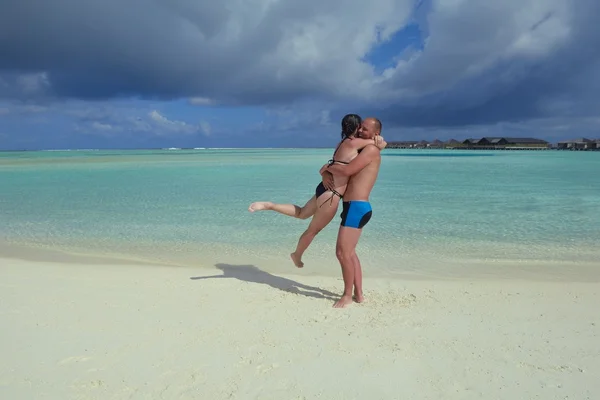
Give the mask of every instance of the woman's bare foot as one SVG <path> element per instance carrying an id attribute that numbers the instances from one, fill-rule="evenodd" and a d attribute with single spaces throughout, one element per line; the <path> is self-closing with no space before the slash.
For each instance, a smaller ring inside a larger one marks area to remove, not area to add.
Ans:
<path id="1" fill-rule="evenodd" d="M 355 292 L 353 298 L 354 301 L 358 303 L 360 303 L 364 302 L 364 295 L 361 293 L 359 293 Z"/>
<path id="2" fill-rule="evenodd" d="M 248 207 L 249 212 L 253 212 L 257 211 L 268 210 L 272 208 L 273 204 L 272 202 L 254 202 Z"/>
<path id="3" fill-rule="evenodd" d="M 295 266 L 299 268 L 303 268 L 304 265 L 302 261 L 301 262 L 301 257 L 297 256 L 295 252 L 293 253 L 291 253 L 290 256 Z"/>
<path id="4" fill-rule="evenodd" d="M 336 308 L 343 308 L 352 303 L 352 296 L 348 295 L 343 295 L 338 301 L 334 303 L 333 307 Z"/>

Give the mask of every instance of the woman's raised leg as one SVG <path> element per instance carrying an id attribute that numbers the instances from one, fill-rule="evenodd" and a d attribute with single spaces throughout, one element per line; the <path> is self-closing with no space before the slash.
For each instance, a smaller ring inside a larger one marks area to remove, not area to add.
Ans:
<path id="1" fill-rule="evenodd" d="M 269 202 L 255 202 L 250 205 L 248 210 L 251 212 L 271 210 L 281 214 L 300 219 L 306 219 L 314 215 L 316 208 L 316 199 L 314 195 L 303 207 L 298 206 L 294 204 L 280 204 Z"/>
<path id="2" fill-rule="evenodd" d="M 318 233 L 328 225 L 335 215 L 339 205 L 339 197 L 334 195 L 330 203 L 331 192 L 325 192 L 316 200 L 316 204 L 319 204 L 323 206 L 316 206 L 316 210 L 309 226 L 302 234 L 299 239 L 296 249 L 290 256 L 296 267 L 301 268 L 303 267 L 302 257 L 304 253 L 310 245 Z"/>

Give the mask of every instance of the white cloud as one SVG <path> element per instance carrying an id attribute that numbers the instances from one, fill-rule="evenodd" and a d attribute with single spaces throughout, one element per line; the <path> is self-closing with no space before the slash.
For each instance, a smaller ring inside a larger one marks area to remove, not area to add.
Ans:
<path id="1" fill-rule="evenodd" d="M 93 122 L 91 125 L 92 128 L 101 131 L 111 131 L 115 130 L 115 126 L 114 128 L 111 124 L 102 123 L 98 122 Z"/>
<path id="2" fill-rule="evenodd" d="M 391 86 L 394 96 L 418 96 L 445 90 L 465 79 L 491 69 L 505 61 L 537 61 L 548 55 L 556 48 L 565 44 L 571 31 L 571 16 L 568 4 L 560 0 L 508 0 L 492 3 L 475 0 L 462 0 L 460 1 L 438 1 L 427 21 L 429 34 L 423 51 L 415 54 L 411 59 L 400 62 L 395 70 L 386 72 L 386 79 L 379 81 L 381 87 Z"/>
<path id="3" fill-rule="evenodd" d="M 148 115 L 152 123 L 152 127 L 156 135 L 182 134 L 189 135 L 198 133 L 202 133 L 206 135 L 210 135 L 210 125 L 203 123 L 196 125 L 190 124 L 183 121 L 173 120 L 169 119 L 156 110 L 152 110 Z"/>
<path id="4" fill-rule="evenodd" d="M 37 101 L 42 101 L 48 97 L 52 89 L 52 83 L 48 73 L 43 71 L 32 73 L 19 73 L 14 71 L 2 72 L 2 61 L 0 57 L 0 98 L 19 99 L 34 99 Z M 2 51 L 0 46 L 0 52 Z"/>
<path id="5" fill-rule="evenodd" d="M 43 93 L 47 90 L 50 85 L 50 81 L 46 72 L 40 72 L 36 73 L 31 73 L 19 75 L 16 80 L 18 87 L 27 95 L 38 95 Z"/>
<path id="6" fill-rule="evenodd" d="M 203 106 L 207 106 L 216 104 L 217 103 L 213 100 L 208 98 L 202 97 L 194 97 L 189 99 L 189 103 L 193 105 Z"/>

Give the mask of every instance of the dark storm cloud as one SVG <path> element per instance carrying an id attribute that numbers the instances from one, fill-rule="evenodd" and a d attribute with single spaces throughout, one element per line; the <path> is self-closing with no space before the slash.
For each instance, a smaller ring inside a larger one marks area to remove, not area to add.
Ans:
<path id="1" fill-rule="evenodd" d="M 395 14 L 399 25 L 405 18 L 396 11 L 402 8 L 387 0 L 373 1 L 381 5 L 371 18 L 364 18 L 356 0 L 349 1 L 335 0 L 322 5 L 318 0 L 272 2 L 268 0 L 239 1 L 235 0 L 212 1 L 172 0 L 145 1 L 89 0 L 5 0 L 0 5 L 0 72 L 41 74 L 50 84 L 38 93 L 72 98 L 95 99 L 122 96 L 139 96 L 163 99 L 191 96 L 208 97 L 231 103 L 270 103 L 287 101 L 311 95 L 326 95 L 336 91 L 337 82 L 329 77 L 330 63 L 353 59 L 354 55 L 346 49 L 336 56 L 329 49 L 343 49 L 342 43 L 350 38 L 363 53 L 375 38 L 375 25 L 391 26 L 389 13 Z M 18 83 L 5 76 L 0 76 L 3 82 L 2 95 L 15 98 L 15 92 L 27 97 Z M 353 28 L 352 23 L 360 20 L 367 24 L 363 29 Z M 329 29 L 327 38 L 319 38 Z M 340 21 L 339 12 L 346 21 Z"/>
<path id="2" fill-rule="evenodd" d="M 0 68 L 4 70 L 35 73 L 45 71 L 56 95 L 65 97 L 102 98 L 123 95 L 170 97 L 214 90 L 215 78 L 226 76 L 235 65 L 231 63 L 237 50 L 244 51 L 245 45 L 232 49 L 222 45 L 218 50 L 211 48 L 210 41 L 227 22 L 227 12 L 219 2 L 207 2 L 199 7 L 190 1 L 162 2 L 133 1 L 124 3 L 120 1 L 60 0 L 49 2 L 41 0 L 7 0 L 0 7 Z"/>
<path id="3" fill-rule="evenodd" d="M 476 73 L 463 76 L 464 69 L 480 63 L 482 57 L 490 57 L 495 51 L 502 50 L 506 43 L 497 39 L 509 15 L 500 13 L 497 17 L 458 27 L 460 19 L 453 21 L 444 31 L 460 33 L 458 41 L 449 34 L 443 36 L 444 51 L 427 53 L 427 48 L 422 58 L 411 65 L 412 70 L 391 79 L 403 82 L 396 86 L 418 92 L 395 100 L 385 107 L 369 107 L 365 112 L 378 115 L 392 125 L 411 127 L 435 127 L 489 124 L 506 121 L 519 122 L 541 118 L 553 118 L 559 116 L 570 118 L 596 115 L 600 102 L 600 30 L 595 20 L 600 11 L 600 3 L 590 0 L 582 0 L 571 5 L 558 16 L 549 0 L 549 10 L 525 32 L 521 36 L 520 41 L 529 40 L 518 52 L 506 52 Z M 453 51 L 461 54 L 460 61 L 451 55 Z M 556 2 L 556 9 L 563 8 L 564 4 Z M 545 33 L 538 32 L 546 27 Z"/>
<path id="4" fill-rule="evenodd" d="M 600 32 L 594 19 L 600 12 L 600 4 L 594 0 L 580 0 L 569 3 L 562 0 L 506 0 L 501 2 L 424 0 L 414 15 L 426 37 L 422 51 L 393 55 L 402 59 L 396 67 L 379 76 L 362 60 L 382 36 L 386 37 L 406 24 L 416 2 L 409 0 L 373 0 L 367 8 L 363 0 L 304 1 L 236 0 L 156 0 L 152 1 L 82 0 L 5 0 L 0 3 L 0 97 L 11 99 L 73 98 L 90 100 L 129 97 L 164 99 L 197 97 L 207 104 L 284 104 L 303 99 L 319 99 L 378 116 L 388 124 L 403 126 L 455 126 L 536 119 L 549 116 L 584 117 L 597 112 L 600 83 Z M 346 113 L 336 109 L 334 115 Z"/>

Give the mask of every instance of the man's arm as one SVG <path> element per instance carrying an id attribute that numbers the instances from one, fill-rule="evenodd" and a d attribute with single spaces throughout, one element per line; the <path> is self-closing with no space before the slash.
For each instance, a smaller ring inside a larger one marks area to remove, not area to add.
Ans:
<path id="1" fill-rule="evenodd" d="M 362 149 L 370 144 L 376 144 L 375 138 L 370 139 L 366 139 L 358 137 L 354 137 L 356 138 L 350 138 L 349 142 L 351 146 L 355 149 L 359 150 Z"/>
<path id="2" fill-rule="evenodd" d="M 327 171 L 327 169 L 328 165 L 324 165 L 319 172 L 321 176 L 323 185 L 326 189 L 330 190 L 335 188 L 335 184 L 333 176 L 331 172 Z"/>
<path id="3" fill-rule="evenodd" d="M 358 137 L 354 138 L 350 138 L 349 142 L 352 147 L 357 150 L 361 150 L 362 149 L 370 144 L 374 144 L 376 146 L 381 150 L 386 147 L 386 143 L 382 136 L 376 136 L 371 139 L 365 139 Z"/>
<path id="4" fill-rule="evenodd" d="M 380 157 L 380 150 L 375 146 L 370 145 L 365 147 L 361 153 L 348 164 L 346 165 L 335 164 L 328 166 L 327 170 L 334 174 L 338 174 L 344 176 L 351 176 L 357 173 L 365 167 L 371 162 L 379 157 Z"/>

